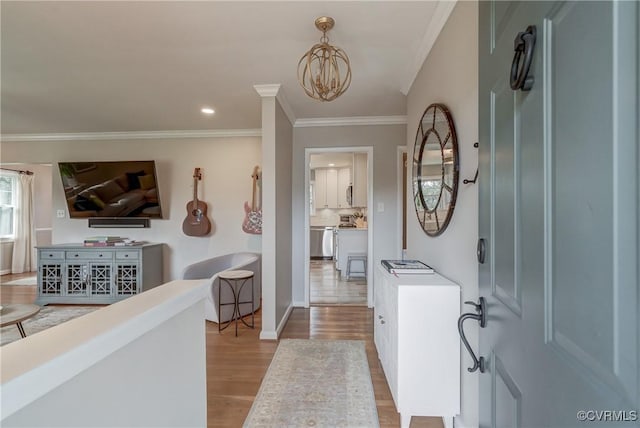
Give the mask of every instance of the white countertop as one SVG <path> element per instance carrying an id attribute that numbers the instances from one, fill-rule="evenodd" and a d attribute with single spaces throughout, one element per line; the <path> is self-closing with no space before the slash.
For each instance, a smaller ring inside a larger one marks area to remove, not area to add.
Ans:
<path id="1" fill-rule="evenodd" d="M 381 265 L 377 265 L 377 268 L 381 274 L 385 276 L 390 282 L 399 286 L 417 286 L 424 287 L 428 286 L 443 287 L 441 286 L 450 287 L 459 287 L 459 285 L 445 277 L 444 277 L 436 272 L 429 274 L 393 274 L 389 272 Z"/>

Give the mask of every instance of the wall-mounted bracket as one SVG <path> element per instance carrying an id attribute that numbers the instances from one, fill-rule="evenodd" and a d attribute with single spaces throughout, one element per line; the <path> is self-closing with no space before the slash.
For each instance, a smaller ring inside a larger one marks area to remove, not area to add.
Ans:
<path id="1" fill-rule="evenodd" d="M 478 169 L 477 169 L 473 179 L 472 180 L 466 179 L 463 180 L 463 184 L 468 184 L 472 183 L 475 184 L 477 180 L 478 176 Z M 476 148 L 480 147 L 479 146 L 479 143 L 477 142 L 472 145 Z"/>

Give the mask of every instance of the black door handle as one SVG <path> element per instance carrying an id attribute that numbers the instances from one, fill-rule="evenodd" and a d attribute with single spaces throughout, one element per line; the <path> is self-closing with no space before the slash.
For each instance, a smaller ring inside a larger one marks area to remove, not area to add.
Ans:
<path id="1" fill-rule="evenodd" d="M 477 257 L 478 263 L 482 264 L 485 262 L 486 242 L 484 238 L 479 238 L 477 244 Z"/>
<path id="2" fill-rule="evenodd" d="M 533 56 L 536 39 L 536 25 L 531 25 L 523 32 L 518 33 L 514 41 L 514 56 L 511 67 L 510 80 L 510 85 L 513 90 L 517 90 L 528 91 L 532 88 L 534 80 L 533 76 L 528 76 Z"/>
<path id="3" fill-rule="evenodd" d="M 484 297 L 480 297 L 478 304 L 470 301 L 466 301 L 465 304 L 469 304 L 474 306 L 477 313 L 465 313 L 460 316 L 458 322 L 458 329 L 462 342 L 472 358 L 475 365 L 467 369 L 470 372 L 474 372 L 479 369 L 481 373 L 485 373 L 485 362 L 484 357 L 477 358 L 475 353 L 471 348 L 463 330 L 463 324 L 466 319 L 475 319 L 480 323 L 480 327 L 483 328 L 486 326 L 486 309 Z"/>

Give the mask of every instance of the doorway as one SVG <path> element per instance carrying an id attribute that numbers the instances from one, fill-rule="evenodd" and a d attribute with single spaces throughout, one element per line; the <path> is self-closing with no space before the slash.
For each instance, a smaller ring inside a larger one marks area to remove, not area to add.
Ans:
<path id="1" fill-rule="evenodd" d="M 397 259 L 406 259 L 407 241 L 407 182 L 408 178 L 407 159 L 407 149 L 404 147 L 398 147 L 397 154 L 397 206 L 400 207 L 397 216 L 397 225 L 398 239 L 396 249 L 397 247 Z"/>
<path id="2" fill-rule="evenodd" d="M 305 238 L 307 253 L 305 260 L 305 307 L 312 305 L 354 305 L 371 306 L 371 271 L 369 261 L 372 256 L 372 218 L 370 209 L 372 174 L 371 167 L 372 147 L 341 147 L 339 148 L 305 149 L 305 195 Z"/>

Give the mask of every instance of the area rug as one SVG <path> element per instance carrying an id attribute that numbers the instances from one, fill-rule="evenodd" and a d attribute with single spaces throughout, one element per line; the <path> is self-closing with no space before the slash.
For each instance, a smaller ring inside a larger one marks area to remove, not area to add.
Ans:
<path id="1" fill-rule="evenodd" d="M 34 276 L 32 277 L 28 277 L 15 280 L 7 282 L 1 282 L 0 285 L 37 285 L 37 278 L 38 277 Z"/>
<path id="2" fill-rule="evenodd" d="M 280 342 L 253 404 L 243 426 L 247 428 L 260 427 L 379 427 L 379 423 L 370 371 L 367 360 L 364 341 L 283 339 Z"/>
<path id="3" fill-rule="evenodd" d="M 22 322 L 25 332 L 28 336 L 62 323 L 94 311 L 102 306 L 44 306 L 38 314 Z M 14 324 L 0 328 L 0 345 L 8 344 L 21 338 L 17 326 Z"/>

